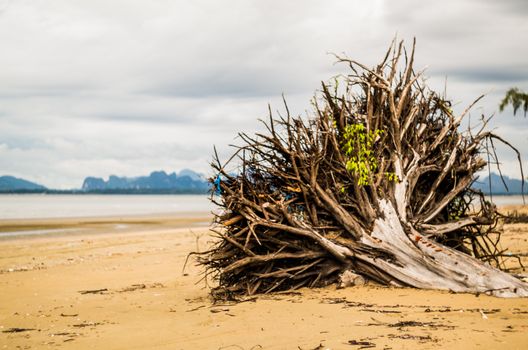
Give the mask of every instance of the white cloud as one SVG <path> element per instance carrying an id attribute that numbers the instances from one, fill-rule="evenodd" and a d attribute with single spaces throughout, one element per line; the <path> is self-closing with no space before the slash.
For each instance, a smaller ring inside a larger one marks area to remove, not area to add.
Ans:
<path id="1" fill-rule="evenodd" d="M 448 92 L 462 108 L 482 93 L 492 92 L 475 112 L 494 113 L 502 93 L 510 86 L 528 87 L 528 47 L 521 44 L 528 30 L 527 7 L 524 1 L 462 1 L 426 2 L 414 0 L 390 1 L 250 1 L 246 0 L 212 1 L 92 1 L 56 0 L 44 1 L 18 0 L 0 3 L 0 172 L 38 181 L 50 187 L 80 187 L 84 176 L 131 175 L 145 174 L 155 169 L 178 170 L 188 166 L 207 173 L 213 143 L 226 155 L 239 130 L 251 132 L 261 127 L 255 119 L 266 116 L 268 101 L 276 109 L 281 109 L 281 93 L 285 92 L 293 112 L 302 114 L 309 106 L 309 99 L 320 83 L 345 68 L 331 64 L 335 61 L 327 52 L 342 52 L 369 65 L 375 65 L 395 34 L 409 41 L 414 36 L 418 38 L 417 67 L 429 66 L 430 85 L 443 90 L 444 78 L 448 74 Z M 523 150 L 527 121 L 508 112 L 501 115 L 493 125 Z M 515 175 L 513 166 L 506 165 L 506 172 Z"/>

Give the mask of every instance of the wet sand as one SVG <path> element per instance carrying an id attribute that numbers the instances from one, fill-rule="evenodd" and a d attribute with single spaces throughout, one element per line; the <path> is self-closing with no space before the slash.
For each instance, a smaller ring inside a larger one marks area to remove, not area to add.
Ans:
<path id="1" fill-rule="evenodd" d="M 0 348 L 9 349 L 323 349 L 526 349 L 528 345 L 528 299 L 500 299 L 484 295 L 454 294 L 446 292 L 388 288 L 371 285 L 338 290 L 332 287 L 256 297 L 237 304 L 212 304 L 200 271 L 191 260 L 183 271 L 188 252 L 195 250 L 204 250 L 211 238 L 206 227 L 200 227 L 208 218 L 139 217 L 135 218 L 109 218 L 0 222 L 0 231 L 74 229 L 73 231 L 5 237 L 0 240 Z M 511 245 L 516 252 L 528 252 L 528 224 L 510 224 L 505 226 L 504 245 Z"/>

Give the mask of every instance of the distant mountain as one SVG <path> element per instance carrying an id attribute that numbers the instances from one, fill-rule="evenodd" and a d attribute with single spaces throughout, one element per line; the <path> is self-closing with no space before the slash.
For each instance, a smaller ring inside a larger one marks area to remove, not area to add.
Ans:
<path id="1" fill-rule="evenodd" d="M 11 176 L 0 176 L 0 192 L 4 192 L 29 191 L 42 191 L 46 190 L 46 187 L 29 181 Z"/>
<path id="2" fill-rule="evenodd" d="M 82 187 L 82 191 L 87 192 L 138 193 L 206 193 L 210 187 L 206 179 L 201 175 L 189 169 L 183 169 L 179 174 L 173 173 L 168 174 L 164 171 L 154 171 L 149 176 L 131 177 L 119 177 L 112 174 L 106 182 L 103 178 L 92 177 L 87 177 L 84 181 Z"/>
<path id="3" fill-rule="evenodd" d="M 512 179 L 507 176 L 503 176 L 504 181 L 507 186 L 507 190 L 505 187 L 499 175 L 491 172 L 491 176 L 487 176 L 474 182 L 472 187 L 481 191 L 489 195 L 490 189 L 490 178 L 491 180 L 491 192 L 494 194 L 522 194 L 522 181 L 519 179 Z M 526 187 L 525 190 L 526 193 Z"/>
<path id="4" fill-rule="evenodd" d="M 11 176 L 0 176 L 0 193 L 109 193 L 136 193 L 140 194 L 159 193 L 189 194 L 194 193 L 199 194 L 206 193 L 210 190 L 210 185 L 204 176 L 189 169 L 185 169 L 176 174 L 175 172 L 168 174 L 163 171 L 154 171 L 149 176 L 131 177 L 120 177 L 112 175 L 105 181 L 104 179 L 95 177 L 87 177 L 84 181 L 81 190 L 51 190 L 41 185 L 22 179 Z M 491 180 L 491 188 L 493 194 L 522 194 L 521 179 L 513 179 L 507 176 L 503 177 L 508 189 L 505 188 L 499 175 L 492 173 L 490 177 L 486 177 L 480 178 L 473 183 L 472 187 L 489 195 L 489 178 Z M 528 192 L 528 184 L 526 184 L 527 188 L 524 192 Z"/>

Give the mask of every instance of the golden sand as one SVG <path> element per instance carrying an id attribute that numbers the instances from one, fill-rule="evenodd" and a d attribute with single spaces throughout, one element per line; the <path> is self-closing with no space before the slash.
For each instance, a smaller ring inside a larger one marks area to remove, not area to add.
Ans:
<path id="1" fill-rule="evenodd" d="M 212 305 L 200 271 L 191 261 L 183 272 L 183 266 L 189 251 L 205 249 L 210 238 L 206 228 L 191 228 L 187 226 L 203 223 L 204 218 L 177 219 L 168 217 L 114 218 L 0 222 L 0 230 L 43 230 L 57 228 L 76 229 L 62 234 L 2 239 L 0 243 L 0 349 L 311 349 L 528 349 L 528 299 L 500 299 L 483 295 L 453 294 L 446 292 L 388 288 L 371 285 L 338 290 L 334 287 L 263 296 L 235 304 Z M 519 251 L 528 252 L 528 224 L 506 225 L 505 242 Z"/>

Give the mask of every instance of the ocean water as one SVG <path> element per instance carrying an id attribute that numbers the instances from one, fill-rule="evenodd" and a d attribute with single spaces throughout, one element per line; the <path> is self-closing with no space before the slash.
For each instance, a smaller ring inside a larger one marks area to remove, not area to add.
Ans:
<path id="1" fill-rule="evenodd" d="M 493 195 L 490 199 L 490 196 L 486 196 L 486 200 L 490 200 L 498 206 L 509 205 L 521 205 L 528 204 L 528 194 L 524 196 L 524 200 L 526 201 L 526 204 L 523 200 L 523 196 L 519 195 Z"/>
<path id="2" fill-rule="evenodd" d="M 25 219 L 111 216 L 124 216 L 158 214 L 179 214 L 188 216 L 206 214 L 215 210 L 215 206 L 211 203 L 207 195 L 57 195 L 25 194 L 15 195 L 0 194 L 0 219 Z M 513 204 L 523 204 L 522 196 L 513 195 L 511 196 L 493 196 L 493 202 L 499 206 Z"/>
<path id="3" fill-rule="evenodd" d="M 24 219 L 47 218 L 87 217 L 108 216 L 121 216 L 163 214 L 199 215 L 212 212 L 215 208 L 206 195 L 54 195 L 32 194 L 0 194 L 0 219 Z"/>

